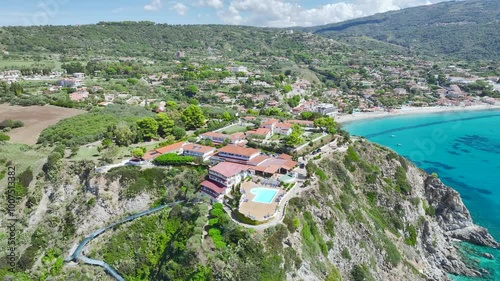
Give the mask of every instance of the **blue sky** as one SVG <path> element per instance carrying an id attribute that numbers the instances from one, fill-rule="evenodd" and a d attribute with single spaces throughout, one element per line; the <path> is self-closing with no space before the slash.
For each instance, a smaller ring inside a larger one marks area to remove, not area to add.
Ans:
<path id="1" fill-rule="evenodd" d="M 0 0 L 0 26 L 13 25 L 46 25 L 89 24 L 101 21 L 147 20 L 160 23 L 179 24 L 236 24 L 277 27 L 318 25 L 346 20 L 370 15 L 381 12 L 414 6 L 431 4 L 444 0 L 189 0 L 75 0 Z"/>

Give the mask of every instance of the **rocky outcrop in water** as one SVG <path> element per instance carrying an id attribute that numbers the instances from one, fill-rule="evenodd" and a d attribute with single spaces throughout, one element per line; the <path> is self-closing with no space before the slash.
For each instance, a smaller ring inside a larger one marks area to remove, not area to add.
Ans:
<path id="1" fill-rule="evenodd" d="M 446 186 L 438 179 L 432 177 L 428 177 L 425 182 L 425 196 L 431 206 L 435 209 L 436 215 L 436 220 L 441 228 L 445 231 L 445 234 L 453 238 L 463 241 L 478 245 L 496 248 L 500 247 L 500 245 L 489 233 L 485 228 L 475 225 L 472 220 L 471 216 L 464 204 L 458 192 Z"/>

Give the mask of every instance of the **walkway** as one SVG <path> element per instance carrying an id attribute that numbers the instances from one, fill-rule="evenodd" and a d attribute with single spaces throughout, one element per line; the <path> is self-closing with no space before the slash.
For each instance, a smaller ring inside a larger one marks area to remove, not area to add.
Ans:
<path id="1" fill-rule="evenodd" d="M 125 160 L 122 161 L 122 162 L 114 164 L 107 165 L 99 167 L 96 167 L 95 170 L 98 173 L 105 173 L 112 169 L 113 168 L 120 167 L 128 165 L 129 159 Z"/>
<path id="2" fill-rule="evenodd" d="M 79 260 L 87 264 L 100 266 L 104 268 L 109 274 L 119 281 L 124 281 L 124 279 L 109 265 L 103 261 L 95 260 L 86 257 L 82 255 L 83 250 L 88 243 L 92 240 L 100 235 L 106 231 L 120 224 L 132 221 L 143 216 L 145 216 L 161 210 L 168 207 L 171 207 L 184 202 L 184 200 L 156 207 L 151 209 L 128 217 L 124 219 L 97 230 L 85 238 L 78 246 L 71 255 L 64 260 L 66 262 L 73 261 L 77 262 Z"/>

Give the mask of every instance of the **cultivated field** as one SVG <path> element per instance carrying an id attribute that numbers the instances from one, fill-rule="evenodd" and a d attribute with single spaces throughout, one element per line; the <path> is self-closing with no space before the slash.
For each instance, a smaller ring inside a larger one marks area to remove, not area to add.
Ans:
<path id="1" fill-rule="evenodd" d="M 73 109 L 50 106 L 32 106 L 28 107 L 16 106 L 11 106 L 7 104 L 0 104 L 0 121 L 7 119 L 20 120 L 24 122 L 24 127 L 14 129 L 6 134 L 11 137 L 11 142 L 16 143 L 28 144 L 30 145 L 35 144 L 41 132 L 50 125 L 56 124 L 60 120 L 84 113 L 86 111 Z"/>

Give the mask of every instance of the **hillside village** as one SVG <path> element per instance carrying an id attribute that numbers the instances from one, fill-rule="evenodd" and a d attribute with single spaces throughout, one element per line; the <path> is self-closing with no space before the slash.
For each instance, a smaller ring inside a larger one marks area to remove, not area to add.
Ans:
<path id="1" fill-rule="evenodd" d="M 465 224 L 464 242 L 479 236 L 487 242 L 489 233 L 474 228 L 468 212 L 457 193 L 443 185 L 436 174 L 428 175 L 392 151 L 348 134 L 341 126 L 346 120 L 427 108 L 462 109 L 466 107 L 492 108 L 500 105 L 499 61 L 462 61 L 431 55 L 365 38 L 337 40 L 299 31 L 232 26 L 173 26 L 140 21 L 65 27 L 15 28 L 0 29 L 0 38 L 6 38 L 0 69 L 0 113 L 8 117 L 0 122 L 1 178 L 6 181 L 7 167 L 15 164 L 20 180 L 15 188 L 19 196 L 17 228 L 23 229 L 17 276 L 33 276 L 38 280 L 107 280 L 109 274 L 131 280 L 248 280 L 310 280 L 397 280 L 402 275 L 408 280 L 440 280 L 448 274 L 482 275 L 460 260 L 457 248 L 449 245 L 456 237 L 443 230 Z M 50 38 L 65 32 L 69 34 L 63 44 Z"/>
<path id="2" fill-rule="evenodd" d="M 21 85 L 28 91 L 23 95 L 37 95 L 67 99 L 66 104 L 71 107 L 94 106 L 107 106 L 111 104 L 124 104 L 148 107 L 160 112 L 164 110 L 165 102 L 159 97 L 160 92 L 172 93 L 183 91 L 189 98 L 197 100 L 201 103 L 232 108 L 243 114 L 257 110 L 276 107 L 288 114 L 299 114 L 304 111 L 318 111 L 324 114 L 347 114 L 355 112 L 369 112 L 390 111 L 404 106 L 415 107 L 440 106 L 468 106 L 480 104 L 498 104 L 500 86 L 498 82 L 499 76 L 481 76 L 481 70 L 473 70 L 451 65 L 439 67 L 431 62 L 416 60 L 410 57 L 394 56 L 387 59 L 393 65 L 396 60 L 398 65 L 392 66 L 382 66 L 351 64 L 343 73 L 322 73 L 321 64 L 311 66 L 313 71 L 339 81 L 334 84 L 330 83 L 321 84 L 315 79 L 304 78 L 297 72 L 288 70 L 282 73 L 268 70 L 266 65 L 254 64 L 223 66 L 216 65 L 205 57 L 196 56 L 190 57 L 186 52 L 177 52 L 183 54 L 171 63 L 176 69 L 170 72 L 151 73 L 144 68 L 156 62 L 141 62 L 126 60 L 109 60 L 92 62 L 92 66 L 99 63 L 103 69 L 108 65 L 125 68 L 136 68 L 139 72 L 131 71 L 113 79 L 109 69 L 91 71 L 81 64 L 69 64 L 62 72 L 53 71 L 45 74 L 26 70 L 8 70 L 0 72 L 0 79 L 10 87 Z M 118 91 L 128 85 L 135 87 L 141 91 Z M 289 59 L 276 57 L 270 60 L 278 60 L 289 61 Z"/>

